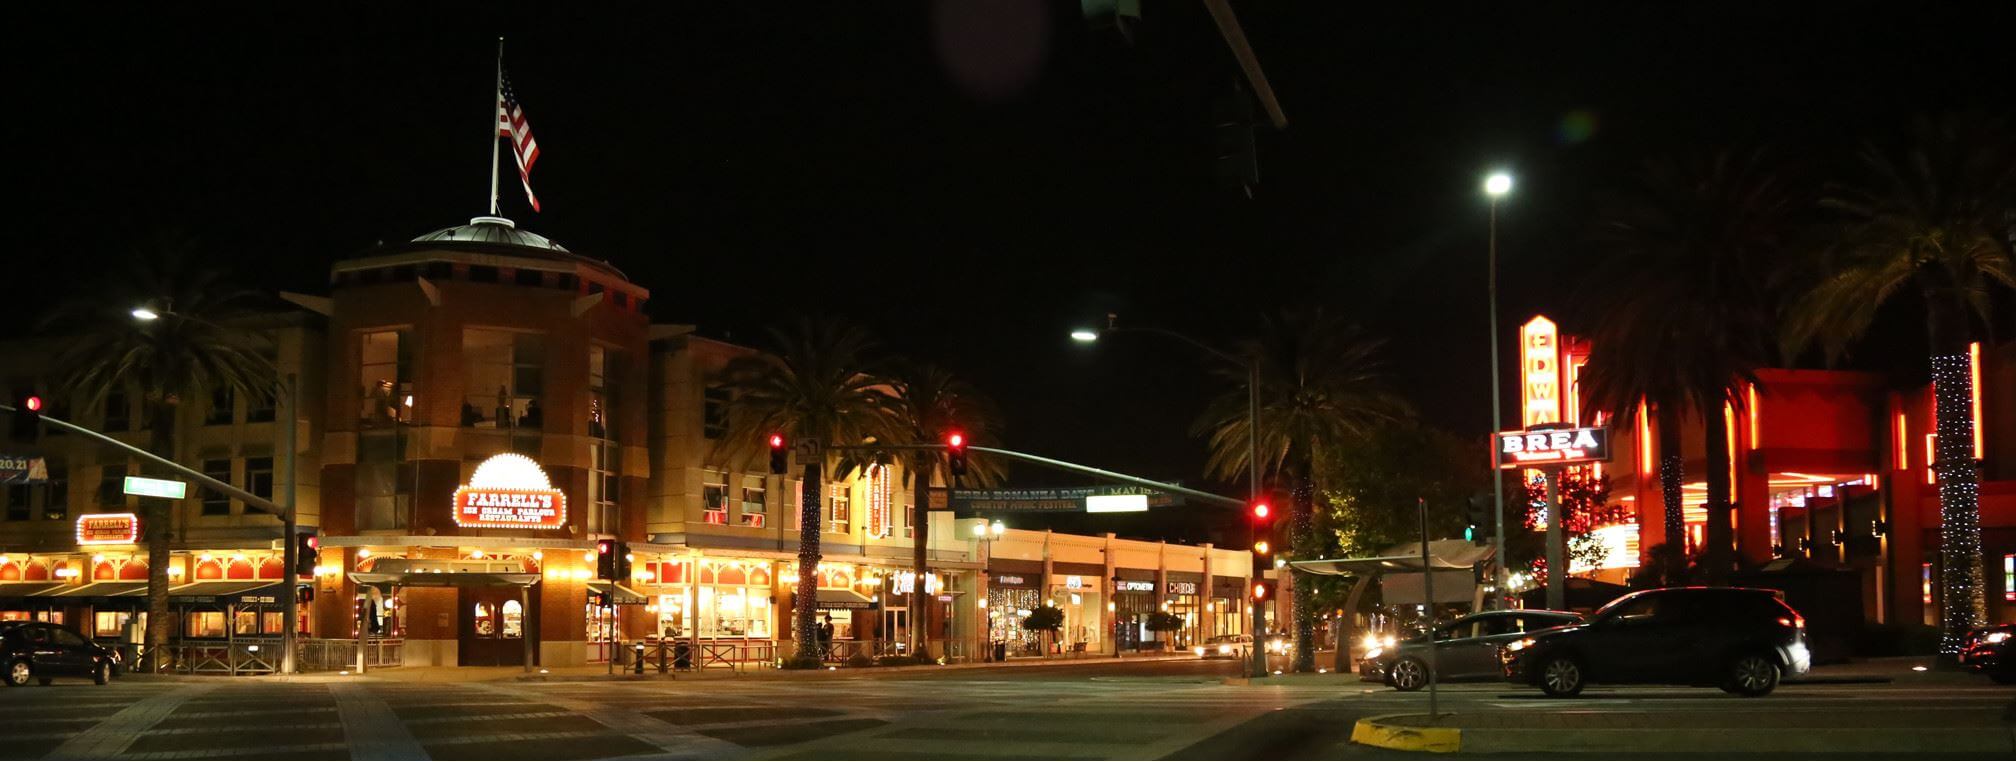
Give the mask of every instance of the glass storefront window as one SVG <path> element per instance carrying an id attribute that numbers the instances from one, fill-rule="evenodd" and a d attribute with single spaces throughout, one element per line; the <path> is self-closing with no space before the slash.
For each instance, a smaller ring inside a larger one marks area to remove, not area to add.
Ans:
<path id="1" fill-rule="evenodd" d="M 201 638 L 220 638 L 225 636 L 225 617 L 222 611 L 194 611 L 186 613 L 184 637 Z"/>
<path id="2" fill-rule="evenodd" d="M 507 600 L 502 606 L 502 637 L 509 638 L 523 638 L 524 612 L 519 601 L 513 600 Z"/>
<path id="3" fill-rule="evenodd" d="M 257 612 L 249 609 L 242 609 L 235 612 L 233 618 L 233 634 L 241 636 L 257 635 L 259 625 Z"/>
<path id="4" fill-rule="evenodd" d="M 480 637 L 494 637 L 496 633 L 496 621 L 494 608 L 488 602 L 476 602 L 474 606 L 473 616 L 475 636 Z"/>
<path id="5" fill-rule="evenodd" d="M 94 637 L 115 637 L 121 634 L 124 626 L 131 616 L 129 612 L 107 611 L 96 611 L 94 615 Z"/>

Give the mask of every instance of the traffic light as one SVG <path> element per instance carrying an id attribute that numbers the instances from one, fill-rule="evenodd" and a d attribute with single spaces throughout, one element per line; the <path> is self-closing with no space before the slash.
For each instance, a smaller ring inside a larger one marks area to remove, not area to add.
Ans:
<path id="1" fill-rule="evenodd" d="M 1256 580 L 1252 587 L 1252 599 L 1257 602 L 1266 600 L 1270 591 L 1267 582 L 1263 580 Z"/>
<path id="2" fill-rule="evenodd" d="M 39 440 L 40 420 L 44 402 L 41 397 L 27 392 L 16 392 L 11 402 L 16 411 L 12 414 L 10 435 L 15 442 L 26 444 L 33 444 Z"/>
<path id="3" fill-rule="evenodd" d="M 611 577 L 611 581 L 622 582 L 630 579 L 632 572 L 632 563 L 635 557 L 628 549 L 626 542 L 619 539 L 614 542 L 613 563 L 615 576 Z"/>
<path id="4" fill-rule="evenodd" d="M 296 534 L 295 569 L 297 577 L 313 577 L 319 560 L 319 540 L 316 534 L 308 533 Z"/>
<path id="5" fill-rule="evenodd" d="M 781 433 L 773 433 L 768 437 L 769 451 L 769 469 L 771 474 L 782 475 L 788 473 L 788 451 L 785 438 Z"/>
<path id="6" fill-rule="evenodd" d="M 604 539 L 596 542 L 597 565 L 597 579 L 612 581 L 618 579 L 616 575 L 616 564 L 617 554 L 614 540 Z"/>
<path id="7" fill-rule="evenodd" d="M 1250 517 L 1252 524 L 1252 566 L 1256 578 L 1266 570 L 1272 568 L 1272 545 L 1274 530 L 1273 511 L 1270 504 L 1264 501 L 1259 501 L 1252 504 L 1250 511 Z"/>
<path id="8" fill-rule="evenodd" d="M 1468 541 L 1474 541 L 1491 533 L 1492 520 L 1491 498 L 1485 495 L 1479 494 L 1468 498 L 1466 504 L 1466 518 L 1467 524 L 1464 531 L 1464 538 Z"/>
<path id="9" fill-rule="evenodd" d="M 966 475 L 968 468 L 966 445 L 966 440 L 963 434 L 959 432 L 953 432 L 948 435 L 946 440 L 947 446 L 948 466 L 951 474 L 956 477 Z"/>

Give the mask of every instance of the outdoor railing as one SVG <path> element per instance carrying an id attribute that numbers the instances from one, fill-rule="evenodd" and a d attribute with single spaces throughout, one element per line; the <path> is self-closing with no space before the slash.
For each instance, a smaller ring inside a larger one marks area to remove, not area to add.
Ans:
<path id="1" fill-rule="evenodd" d="M 299 649 L 297 667 L 301 672 L 356 670 L 359 642 L 354 639 L 301 638 L 297 641 Z M 403 638 L 370 638 L 362 645 L 366 668 L 396 667 L 403 664 Z"/>
<path id="2" fill-rule="evenodd" d="M 280 638 L 248 638 L 216 641 L 190 640 L 173 641 L 167 648 L 174 671 L 195 674 L 212 674 L 241 675 L 270 674 L 276 672 L 281 650 Z"/>

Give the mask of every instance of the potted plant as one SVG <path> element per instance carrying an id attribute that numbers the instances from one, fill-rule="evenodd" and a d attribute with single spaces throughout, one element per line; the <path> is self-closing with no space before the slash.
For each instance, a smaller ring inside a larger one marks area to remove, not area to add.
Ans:
<path id="1" fill-rule="evenodd" d="M 1044 644 L 1044 653 L 1048 653 L 1048 642 L 1054 642 L 1058 631 L 1063 627 L 1065 616 L 1061 608 L 1053 606 L 1042 606 L 1032 609 L 1030 614 L 1022 622 L 1022 629 L 1037 632 L 1042 636 L 1047 636 L 1047 640 Z"/>
<path id="2" fill-rule="evenodd" d="M 1158 634 L 1158 650 L 1167 645 L 1162 639 L 1168 633 L 1181 630 L 1185 623 L 1182 617 L 1167 611 L 1158 611 L 1150 614 L 1145 624 L 1147 629 Z"/>

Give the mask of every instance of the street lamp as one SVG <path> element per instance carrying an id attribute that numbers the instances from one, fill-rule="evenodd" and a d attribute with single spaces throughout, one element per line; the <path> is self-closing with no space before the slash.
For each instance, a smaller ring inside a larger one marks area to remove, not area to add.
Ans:
<path id="1" fill-rule="evenodd" d="M 1105 333 L 1124 331 L 1139 333 L 1151 333 L 1174 339 L 1238 366 L 1243 366 L 1248 370 L 1249 488 L 1249 505 L 1261 502 L 1260 462 L 1258 445 L 1260 365 L 1258 355 L 1243 357 L 1226 352 L 1183 334 L 1160 328 L 1122 328 L 1117 325 L 1117 313 L 1108 313 Z M 1257 639 L 1264 628 L 1264 610 L 1256 603 L 1251 606 L 1251 630 Z M 1073 330 L 1070 335 L 1074 341 L 1088 344 L 1096 342 L 1102 334 L 1097 331 L 1082 328 Z M 1251 665 L 1252 675 L 1266 675 L 1265 653 L 1256 648 Z M 1253 543 L 1257 538 L 1257 534 L 1249 534 L 1249 543 Z M 1252 523 L 1248 521 L 1249 533 L 1257 532 Z M 1116 656 L 1119 641 L 1116 637 Z"/>
<path id="2" fill-rule="evenodd" d="M 295 459 L 297 450 L 298 382 L 292 373 L 283 378 L 274 378 L 274 393 L 286 404 L 286 416 L 282 422 L 285 441 L 282 462 L 284 472 L 282 510 L 279 517 L 283 525 L 283 587 L 280 598 L 280 604 L 286 618 L 282 633 L 282 655 L 278 666 L 280 674 L 293 674 L 296 670 L 296 648 L 298 628 L 298 553 L 297 468 Z M 197 317 L 176 312 L 169 308 L 155 309 L 148 304 L 131 309 L 129 315 L 140 322 L 154 322 L 165 316 L 171 316 L 222 329 L 216 323 Z"/>
<path id="3" fill-rule="evenodd" d="M 1499 200 L 1512 189 L 1513 181 L 1510 175 L 1501 171 L 1488 175 L 1483 187 L 1489 199 L 1489 223 L 1487 247 L 1487 292 L 1491 361 L 1490 367 L 1492 420 L 1486 436 L 1494 434 L 1502 424 L 1500 381 L 1497 283 L 1496 222 Z M 1494 555 L 1496 559 L 1496 585 L 1500 593 L 1499 608 L 1507 608 L 1509 601 L 1505 531 L 1504 492 L 1499 447 L 1490 446 L 1494 502 Z"/>

